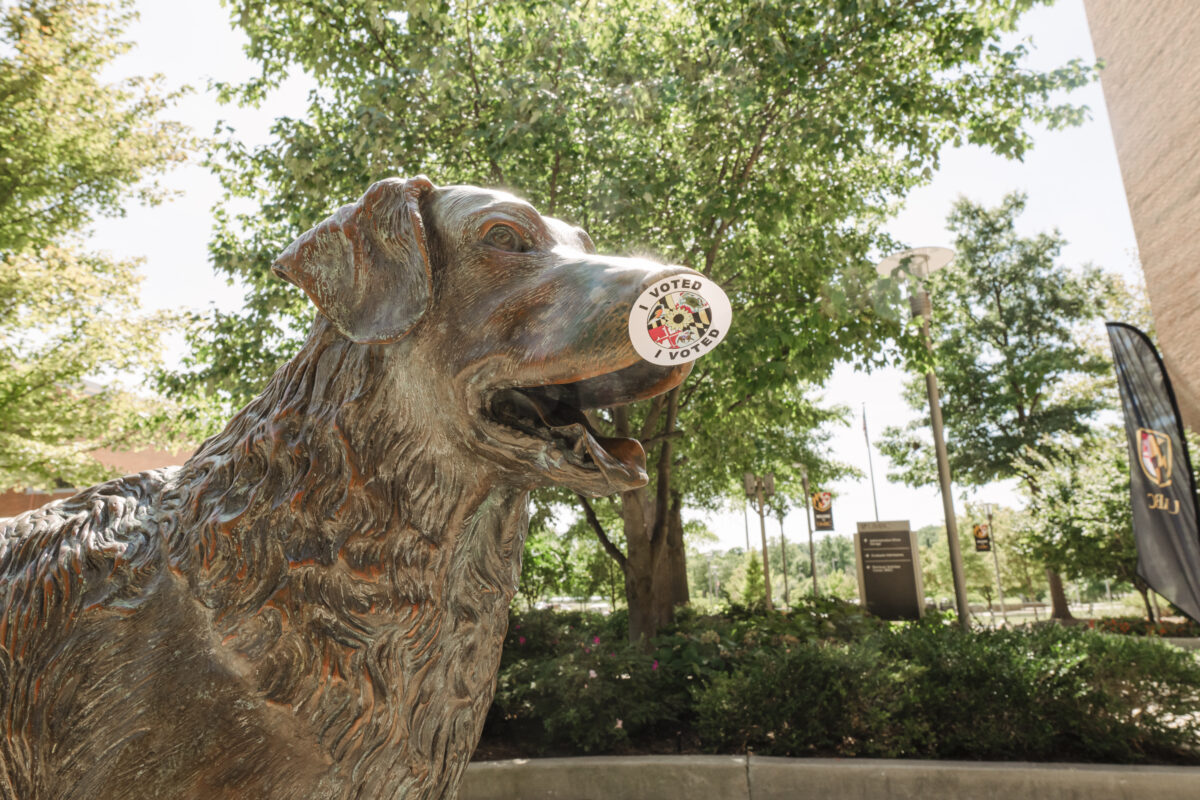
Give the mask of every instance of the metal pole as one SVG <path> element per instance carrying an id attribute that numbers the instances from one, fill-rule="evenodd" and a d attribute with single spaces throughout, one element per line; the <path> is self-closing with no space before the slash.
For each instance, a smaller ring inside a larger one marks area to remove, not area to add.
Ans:
<path id="1" fill-rule="evenodd" d="M 926 374 L 927 391 L 931 410 L 931 423 L 938 469 L 939 483 L 942 498 L 950 559 L 959 623 L 963 630 L 970 630 L 969 612 L 963 572 L 963 564 L 952 494 L 951 479 L 943 433 L 943 423 L 940 406 L 937 379 L 934 371 L 931 367 Z M 927 350 L 932 354 L 933 348 L 930 330 L 931 304 L 929 293 L 922 286 L 911 298 L 912 312 L 920 317 L 923 338 Z"/>
<path id="2" fill-rule="evenodd" d="M 769 571 L 767 537 L 765 523 L 764 503 L 762 491 L 762 477 L 755 476 L 755 486 L 761 530 L 763 562 L 763 571 L 765 587 L 765 598 L 766 610 L 769 612 L 773 610 L 770 575 Z"/>
<path id="3" fill-rule="evenodd" d="M 746 549 L 747 555 L 750 551 L 750 544 L 749 531 L 748 514 L 749 498 L 744 500 L 744 521 L 745 529 Z"/>
<path id="4" fill-rule="evenodd" d="M 781 506 L 778 515 L 778 519 L 780 527 L 781 553 L 783 569 L 785 609 L 790 607 L 790 598 L 788 582 L 786 543 L 784 528 L 784 512 Z"/>
<path id="5" fill-rule="evenodd" d="M 985 506 L 988 522 L 988 530 L 995 570 L 998 594 L 1002 615 L 1006 625 L 1010 624 L 1009 623 L 1005 606 L 1000 569 L 998 561 L 998 552 L 997 541 L 993 524 L 992 509 L 992 504 L 988 503 Z"/>
<path id="6" fill-rule="evenodd" d="M 863 429 L 866 442 L 868 459 L 869 471 L 876 523 L 880 521 L 876 491 L 875 479 L 873 469 L 873 462 L 871 446 L 867 425 L 865 402 L 862 406 Z"/>
<path id="7" fill-rule="evenodd" d="M 813 584 L 813 595 L 815 599 L 819 594 L 813 535 L 813 527 L 811 515 L 811 494 L 808 477 L 807 468 L 802 468 L 802 483 L 805 496 L 805 515 L 807 527 L 810 556 L 810 565 Z"/>

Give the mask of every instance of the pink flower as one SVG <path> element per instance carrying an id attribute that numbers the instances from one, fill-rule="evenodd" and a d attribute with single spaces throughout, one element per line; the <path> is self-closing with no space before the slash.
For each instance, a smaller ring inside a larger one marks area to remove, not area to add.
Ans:
<path id="1" fill-rule="evenodd" d="M 585 647 L 584 649 L 585 653 L 589 653 L 591 652 L 591 648 Z"/>
<path id="2" fill-rule="evenodd" d="M 589 679 L 593 679 L 597 678 L 597 674 L 595 670 L 590 669 L 588 673 Z"/>
<path id="3" fill-rule="evenodd" d="M 651 666 L 652 671 L 657 671 L 659 664 L 658 660 L 656 658 L 653 662 L 652 667 Z"/>
<path id="4" fill-rule="evenodd" d="M 600 637 L 598 636 L 594 636 L 593 639 L 593 644 L 599 644 L 600 642 Z"/>
<path id="5" fill-rule="evenodd" d="M 522 645 L 526 643 L 526 637 L 522 636 L 520 636 L 518 642 Z"/>

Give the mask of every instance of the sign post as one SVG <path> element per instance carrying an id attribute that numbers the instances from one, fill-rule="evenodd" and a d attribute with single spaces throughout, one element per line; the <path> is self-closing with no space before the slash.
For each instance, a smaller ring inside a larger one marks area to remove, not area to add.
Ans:
<path id="1" fill-rule="evenodd" d="M 1002 616 L 1006 625 L 1008 624 L 1007 612 L 1005 606 L 1002 583 L 996 544 L 994 540 L 994 528 L 992 518 L 993 505 L 987 502 L 984 506 L 988 519 L 987 528 L 989 539 L 989 548 L 992 554 L 995 569 L 998 597 L 1001 609 Z"/>
<path id="2" fill-rule="evenodd" d="M 908 520 L 900 521 L 858 522 L 855 545 L 859 590 L 863 605 L 869 613 L 886 620 L 913 620 L 922 618 L 924 610 L 924 592 L 916 535 L 912 532 Z"/>
<path id="3" fill-rule="evenodd" d="M 744 476 L 744 486 L 747 496 L 756 499 L 760 522 L 762 542 L 763 569 L 765 588 L 765 607 L 768 612 L 773 610 L 769 565 L 768 560 L 768 550 L 765 520 L 765 500 L 774 495 L 775 491 L 774 475 L 770 473 L 764 476 L 758 476 L 748 471 Z"/>
<path id="4" fill-rule="evenodd" d="M 819 594 L 817 572 L 813 534 L 813 525 L 808 506 L 806 505 L 805 510 L 810 556 L 810 565 L 813 584 L 813 597 L 816 598 Z M 807 468 L 800 464 L 803 489 L 806 498 L 811 499 L 812 495 L 810 489 Z"/>

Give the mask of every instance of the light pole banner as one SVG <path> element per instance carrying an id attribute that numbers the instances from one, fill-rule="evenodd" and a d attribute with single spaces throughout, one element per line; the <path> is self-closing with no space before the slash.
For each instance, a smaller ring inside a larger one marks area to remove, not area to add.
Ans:
<path id="1" fill-rule="evenodd" d="M 819 492 L 812 495 L 811 500 L 814 512 L 815 529 L 819 531 L 830 531 L 834 530 L 834 526 L 832 516 L 832 496 L 830 492 Z"/>
<path id="2" fill-rule="evenodd" d="M 1138 574 L 1155 590 L 1196 621 L 1200 621 L 1200 536 L 1194 478 L 1180 416 L 1170 382 L 1158 353 L 1146 335 L 1130 325 L 1111 322 L 1107 324 L 1121 397 L 1130 456 L 1132 517 L 1134 537 L 1138 552 Z"/>

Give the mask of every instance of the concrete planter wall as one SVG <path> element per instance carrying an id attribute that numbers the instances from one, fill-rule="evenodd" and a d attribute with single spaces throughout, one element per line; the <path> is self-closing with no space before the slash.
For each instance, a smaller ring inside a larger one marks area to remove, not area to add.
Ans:
<path id="1" fill-rule="evenodd" d="M 861 759 L 798 759 L 728 756 L 650 756 L 541 759 L 472 763 L 466 773 L 459 800 L 690 800 L 957 800 L 1143 800 L 1194 800 L 1200 796 L 1200 768 L 1061 764 L 997 763 Z"/>
<path id="2" fill-rule="evenodd" d="M 1196 637 L 1165 637 L 1161 640 L 1180 648 L 1193 651 L 1200 650 L 1200 638 Z"/>

